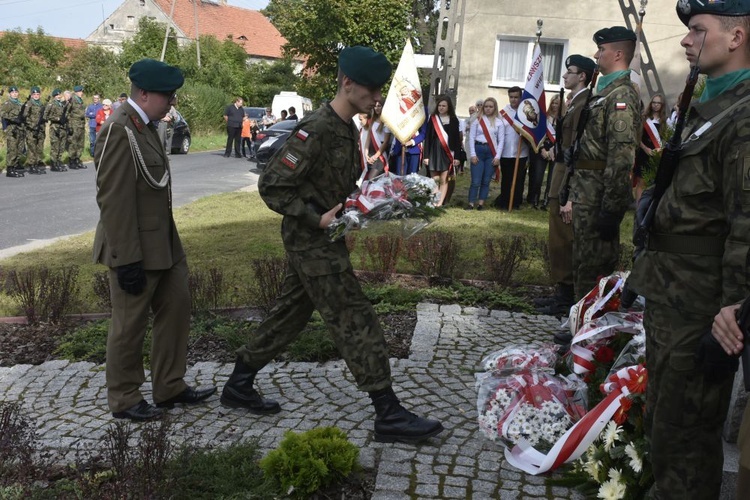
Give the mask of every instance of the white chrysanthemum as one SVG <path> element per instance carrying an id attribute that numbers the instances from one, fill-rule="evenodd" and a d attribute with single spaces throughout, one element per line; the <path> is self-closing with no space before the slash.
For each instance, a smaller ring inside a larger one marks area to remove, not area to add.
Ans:
<path id="1" fill-rule="evenodd" d="M 603 432 L 603 437 L 604 447 L 605 451 L 609 451 L 614 445 L 616 441 L 620 440 L 622 430 L 614 421 L 610 421 L 607 425 Z"/>
<path id="2" fill-rule="evenodd" d="M 584 466 L 585 472 L 589 474 L 589 476 L 597 482 L 599 482 L 599 475 L 601 466 L 601 462 L 594 460 L 588 460 Z"/>
<path id="3" fill-rule="evenodd" d="M 633 443 L 629 443 L 625 449 L 625 453 L 629 459 L 629 465 L 634 472 L 639 473 L 642 471 L 643 465 L 642 460 L 638 452 L 632 444 Z"/>
<path id="4" fill-rule="evenodd" d="M 618 500 L 624 498 L 626 490 L 626 486 L 622 482 L 611 479 L 601 484 L 599 489 L 597 497 L 604 500 Z"/>

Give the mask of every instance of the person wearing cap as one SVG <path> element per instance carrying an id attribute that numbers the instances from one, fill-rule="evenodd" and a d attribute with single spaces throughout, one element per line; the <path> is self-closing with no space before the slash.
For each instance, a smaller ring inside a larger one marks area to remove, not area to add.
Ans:
<path id="1" fill-rule="evenodd" d="M 646 299 L 644 318 L 647 353 L 648 387 L 646 403 L 646 432 L 650 443 L 656 498 L 719 499 L 723 473 L 722 429 L 728 410 L 742 342 L 739 338 L 714 342 L 710 334 L 715 315 L 723 313 L 720 308 L 739 303 L 749 293 L 748 260 L 750 253 L 750 98 L 750 0 L 729 0 L 722 2 L 679 0 L 676 13 L 689 30 L 680 43 L 691 66 L 698 66 L 707 77 L 702 95 L 689 106 L 676 172 L 655 210 L 647 247 L 635 262 L 627 284 Z M 750 468 L 749 422 L 743 421 L 740 437 L 741 458 L 738 485 L 743 482 L 745 491 L 736 498 L 750 498 L 748 487 Z"/>
<path id="2" fill-rule="evenodd" d="M 99 125 L 97 121 L 97 113 L 102 109 L 103 105 L 100 101 L 100 94 L 94 94 L 92 98 L 92 103 L 86 107 L 85 113 L 88 123 L 90 150 L 91 157 L 93 157 L 96 134 L 99 128 Z"/>
<path id="3" fill-rule="evenodd" d="M 46 135 L 45 105 L 41 100 L 41 89 L 37 86 L 33 86 L 30 91 L 30 97 L 26 105 L 25 120 L 25 137 L 27 156 L 26 164 L 30 174 L 47 174 L 46 167 L 43 160 L 44 158 L 44 146 Z"/>
<path id="4" fill-rule="evenodd" d="M 111 114 L 113 110 L 112 107 L 112 101 L 105 98 L 101 104 L 102 107 L 97 111 L 96 118 L 96 124 L 95 133 L 98 134 L 101 127 L 104 124 Z"/>
<path id="5" fill-rule="evenodd" d="M 62 163 L 62 157 L 67 138 L 66 125 L 66 103 L 64 100 L 64 95 L 60 89 L 54 89 L 52 92 L 52 99 L 47 105 L 45 111 L 45 117 L 50 124 L 49 128 L 50 144 L 50 153 L 51 165 L 50 170 L 54 172 L 60 172 L 67 171 L 67 166 Z"/>
<path id="6" fill-rule="evenodd" d="M 18 98 L 19 94 L 19 89 L 15 86 L 10 86 L 8 90 L 8 99 L 4 102 L 0 108 L 0 117 L 6 126 L 5 128 L 6 146 L 6 176 L 14 178 L 24 177 L 25 170 L 20 163 L 21 152 L 23 148 L 25 122 L 24 117 L 25 107 Z"/>
<path id="7" fill-rule="evenodd" d="M 67 115 L 69 135 L 68 140 L 69 169 L 83 169 L 87 168 L 81 161 L 84 148 L 86 127 L 86 110 L 83 99 L 83 88 L 80 84 L 73 88 L 73 94 L 70 99 Z"/>
<path id="8" fill-rule="evenodd" d="M 345 200 L 356 188 L 356 182 L 361 172 L 357 130 L 352 119 L 358 113 L 369 112 L 383 99 L 380 88 L 390 79 L 392 67 L 384 55 L 366 47 L 356 46 L 343 49 L 339 57 L 338 89 L 335 98 L 301 120 L 279 152 L 273 157 L 259 179 L 259 193 L 269 208 L 284 216 L 281 233 L 289 264 L 282 292 L 270 313 L 249 342 L 237 351 L 238 357 L 233 371 L 222 392 L 221 404 L 234 408 L 244 408 L 255 414 L 271 414 L 281 411 L 279 403 L 263 398 L 253 387 L 256 374 L 300 334 L 316 309 L 322 316 L 359 389 L 369 393 L 375 408 L 375 440 L 389 442 L 417 442 L 436 435 L 444 429 L 439 422 L 421 418 L 404 409 L 393 392 L 388 353 L 382 329 L 372 305 L 363 292 L 353 272 L 345 240 L 330 241 L 325 230 L 342 208 Z"/>
<path id="9" fill-rule="evenodd" d="M 127 100 L 128 96 L 126 93 L 122 93 L 118 96 L 117 100 L 112 103 L 112 109 L 115 110 L 118 108 Z"/>
<path id="10" fill-rule="evenodd" d="M 574 236 L 573 247 L 573 269 L 575 276 L 575 299 L 579 300 L 598 284 L 599 277 L 611 274 L 616 268 L 620 251 L 620 224 L 632 201 L 629 175 L 633 165 L 641 127 L 639 91 L 631 81 L 629 65 L 634 55 L 636 36 L 634 32 L 624 27 L 615 26 L 597 31 L 593 38 L 597 48 L 595 55 L 600 75 L 597 82 L 596 95 L 590 104 L 590 113 L 586 122 L 574 173 L 570 181 L 570 198 L 573 203 L 572 220 Z"/>
<path id="11" fill-rule="evenodd" d="M 587 88 L 592 78 L 596 65 L 595 61 L 582 55 L 576 54 L 568 57 L 565 62 L 567 70 L 563 75 L 563 85 L 569 93 L 570 103 L 557 128 L 559 136 L 556 143 L 555 163 L 553 167 L 549 192 L 549 212 L 548 223 L 549 231 L 548 248 L 550 263 L 550 278 L 557 288 L 553 296 L 534 301 L 540 313 L 551 315 L 565 314 L 575 302 L 575 273 L 573 267 L 573 256 L 572 200 L 561 207 L 559 203 L 560 193 L 567 168 L 564 162 L 563 152 L 571 147 L 578 129 L 578 125 L 581 113 L 588 101 L 590 92 Z"/>
<path id="12" fill-rule="evenodd" d="M 131 93 L 128 100 L 115 111 L 103 125 L 96 139 L 94 162 L 96 170 L 97 203 L 100 209 L 100 219 L 96 230 L 93 252 L 94 261 L 108 266 L 112 306 L 112 316 L 107 342 L 106 380 L 108 405 L 114 417 L 140 421 L 162 417 L 163 408 L 170 408 L 177 404 L 193 404 L 204 400 L 215 392 L 216 388 L 194 389 L 184 382 L 191 307 L 187 261 L 172 215 L 171 176 L 169 161 L 154 124 L 168 113 L 184 80 L 181 69 L 151 59 L 143 59 L 130 66 Z M 152 329 L 151 372 L 154 406 L 146 401 L 140 389 L 145 380 L 142 350 L 150 311 L 154 312 Z"/>

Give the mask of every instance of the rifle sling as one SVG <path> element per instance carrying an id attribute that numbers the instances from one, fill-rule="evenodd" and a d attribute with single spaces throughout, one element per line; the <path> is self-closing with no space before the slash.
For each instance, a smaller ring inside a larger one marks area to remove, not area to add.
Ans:
<path id="1" fill-rule="evenodd" d="M 576 161 L 575 166 L 576 169 L 585 170 L 604 170 L 606 167 L 606 162 L 601 160 L 590 160 L 580 159 Z"/>
<path id="2" fill-rule="evenodd" d="M 724 249 L 725 239 L 720 237 L 710 236 L 683 235 L 651 232 L 648 237 L 648 249 L 650 250 L 671 253 L 719 257 L 724 254 Z"/>

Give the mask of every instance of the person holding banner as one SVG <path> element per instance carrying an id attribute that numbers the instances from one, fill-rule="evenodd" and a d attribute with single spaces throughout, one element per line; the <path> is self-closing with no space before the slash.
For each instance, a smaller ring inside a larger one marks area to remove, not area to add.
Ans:
<path id="1" fill-rule="evenodd" d="M 636 206 L 637 206 L 644 188 L 643 171 L 649 167 L 650 158 L 662 147 L 661 135 L 660 133 L 667 120 L 666 114 L 665 97 L 661 94 L 657 93 L 652 98 L 648 106 L 642 115 L 643 127 L 643 131 L 640 144 L 636 152 L 636 159 L 633 170 L 632 181 L 634 191 Z"/>
<path id="2" fill-rule="evenodd" d="M 406 175 L 414 173 L 418 173 L 422 154 L 422 148 L 426 133 L 427 122 L 425 121 L 411 139 L 404 144 L 397 139 L 393 141 L 394 144 L 391 153 L 391 161 L 394 166 L 393 172 L 399 175 Z M 402 162 L 402 150 L 405 145 L 406 149 L 403 165 Z"/>
<path id="3" fill-rule="evenodd" d="M 504 142 L 500 159 L 501 179 L 501 191 L 494 203 L 496 207 L 502 210 L 510 209 L 511 191 L 513 190 L 513 209 L 519 209 L 522 202 L 526 173 L 526 167 L 529 155 L 529 147 L 527 142 L 518 131 L 516 127 L 515 117 L 521 101 L 522 90 L 518 85 L 508 89 L 509 104 L 499 113 L 504 123 Z M 517 164 L 518 166 L 515 188 L 513 189 L 514 172 Z"/>
<path id="4" fill-rule="evenodd" d="M 494 98 L 488 97 L 482 105 L 482 115 L 471 123 L 469 142 L 471 163 L 471 184 L 468 199 L 469 203 L 466 209 L 471 211 L 476 206 L 476 210 L 483 210 L 485 202 L 489 194 L 489 186 L 495 170 L 500 164 L 500 159 L 504 142 L 504 127 L 499 117 L 498 104 Z"/>
<path id="5" fill-rule="evenodd" d="M 460 140 L 459 121 L 456 115 L 452 101 L 447 95 L 441 95 L 436 98 L 436 107 L 429 120 L 427 127 L 423 163 L 428 169 L 433 179 L 438 183 L 440 192 L 440 199 L 436 206 L 442 206 L 448 191 L 448 175 L 459 164 L 458 155 L 460 148 Z"/>

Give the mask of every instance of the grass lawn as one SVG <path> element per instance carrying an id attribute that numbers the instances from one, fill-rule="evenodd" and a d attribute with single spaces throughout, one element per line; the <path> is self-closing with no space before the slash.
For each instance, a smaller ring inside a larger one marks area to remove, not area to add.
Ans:
<path id="1" fill-rule="evenodd" d="M 219 268 L 234 286 L 245 286 L 253 282 L 250 261 L 260 257 L 284 255 L 280 234 L 281 217 L 266 207 L 257 192 L 233 192 L 207 197 L 175 210 L 175 218 L 192 270 Z M 489 209 L 482 211 L 464 211 L 470 179 L 468 174 L 458 176 L 455 192 L 445 214 L 433 222 L 425 231 L 444 231 L 454 235 L 460 246 L 459 255 L 460 263 L 456 272 L 458 278 L 485 279 L 489 278 L 484 263 L 485 242 L 489 238 L 499 238 L 512 235 L 524 235 L 534 239 L 535 243 L 530 245 L 529 258 L 523 267 L 515 276 L 516 281 L 532 284 L 548 284 L 541 253 L 535 249 L 546 240 L 548 213 L 526 207 L 510 213 Z M 7 270 L 42 264 L 52 268 L 73 265 L 80 266 L 79 282 L 85 311 L 95 311 L 95 297 L 91 284 L 94 273 L 105 268 L 91 262 L 93 235 L 92 231 L 56 243 L 47 247 L 5 259 L 0 264 L 0 269 Z M 357 241 L 351 259 L 356 269 L 362 266 L 363 250 L 362 239 L 384 233 L 402 230 L 394 222 L 368 228 L 356 234 Z M 628 235 L 632 233 L 632 217 L 629 213 L 623 222 L 622 233 L 627 255 L 631 254 Z M 17 307 L 0 294 L 0 314 L 17 314 Z M 399 259 L 396 270 L 400 273 L 415 273 L 414 268 L 403 254 Z M 488 204 L 499 194 L 499 185 L 493 183 Z"/>

